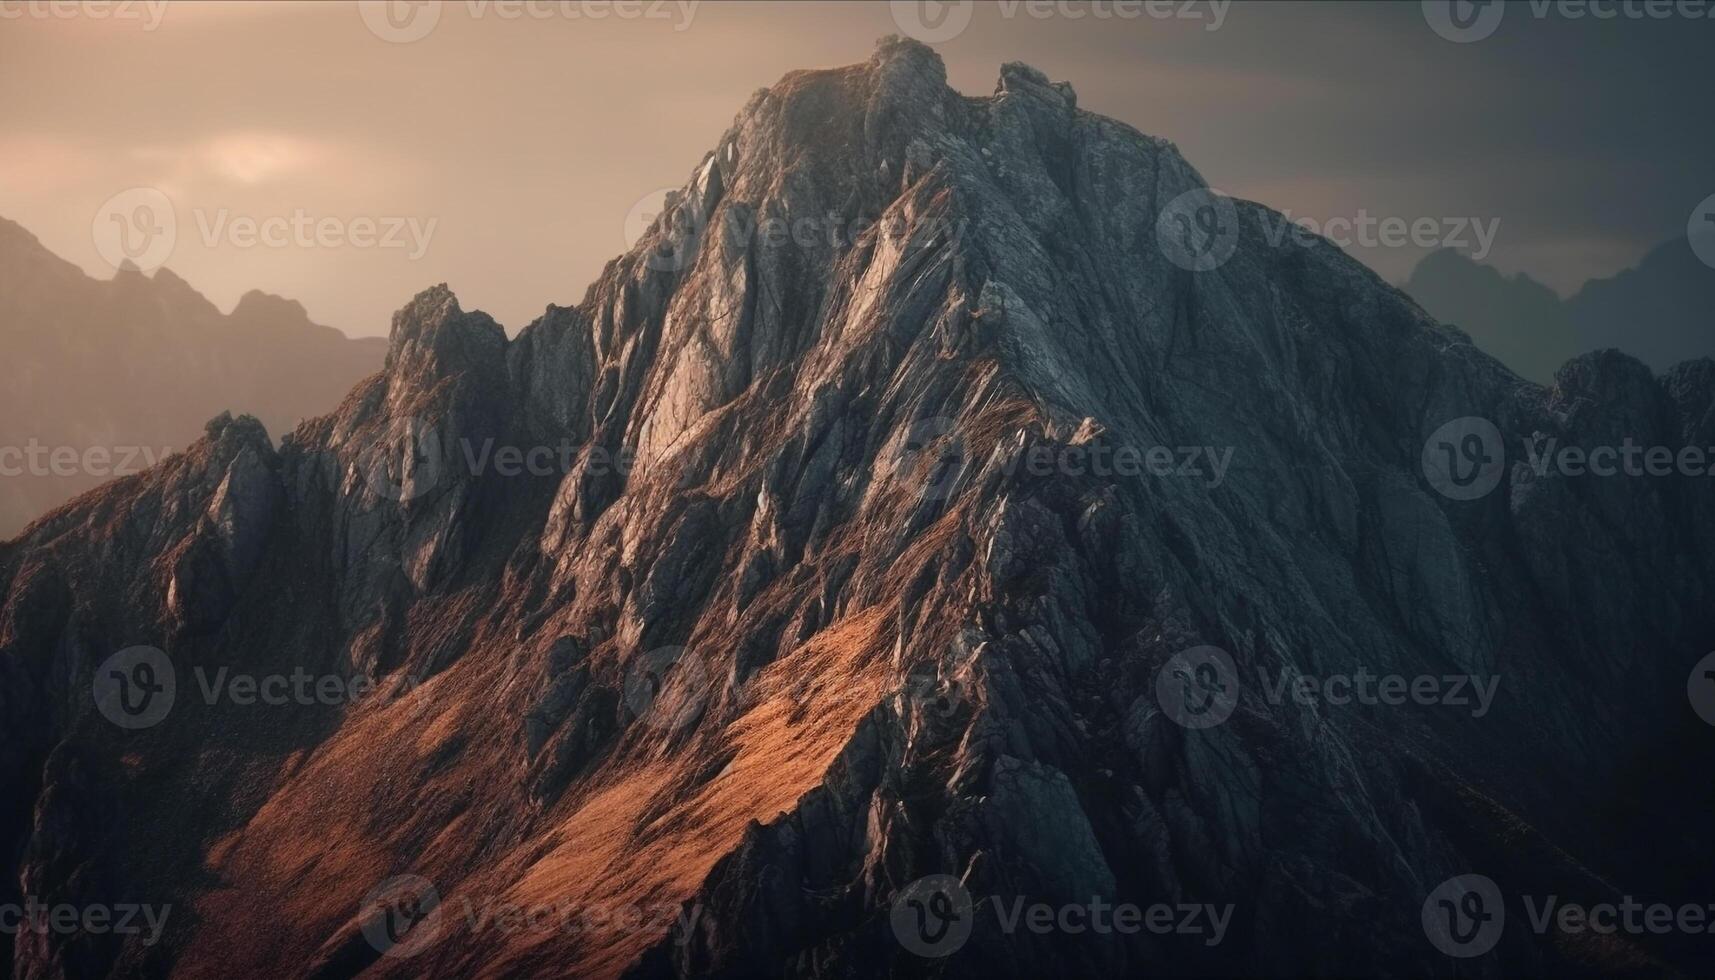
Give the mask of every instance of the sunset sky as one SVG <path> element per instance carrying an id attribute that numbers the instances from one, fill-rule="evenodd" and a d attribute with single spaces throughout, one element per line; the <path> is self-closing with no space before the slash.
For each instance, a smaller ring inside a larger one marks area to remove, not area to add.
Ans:
<path id="1" fill-rule="evenodd" d="M 661 4 L 658 18 L 591 17 L 602 5 L 448 3 L 417 40 L 387 40 L 387 13 L 346 4 L 139 4 L 106 12 L 0 0 L 0 211 L 95 276 L 112 275 L 94 232 L 106 202 L 133 188 L 152 188 L 171 202 L 178 229 L 165 263 L 225 309 L 252 287 L 302 300 L 314 319 L 354 334 L 385 334 L 391 312 L 424 286 L 448 281 L 467 308 L 485 308 L 515 333 L 549 303 L 573 304 L 607 259 L 625 249 L 626 215 L 655 190 L 681 184 L 752 93 L 792 69 L 864 61 L 878 37 L 902 29 L 890 4 Z M 1489 263 L 1529 272 L 1562 291 L 1635 262 L 1650 246 L 1683 233 L 1692 210 L 1715 190 L 1707 74 L 1715 19 L 1571 18 L 1558 8 L 1514 5 L 1491 38 L 1458 44 L 1435 34 L 1417 2 L 1366 8 L 1191 4 L 1195 18 L 1117 17 L 1107 4 L 978 6 L 964 31 L 938 45 L 956 89 L 988 94 L 1002 62 L 1021 59 L 1076 87 L 1082 105 L 1174 141 L 1215 187 L 1307 218 L 1500 219 Z M 336 239 L 247 244 L 242 229 L 267 220 L 334 223 Z M 1389 280 L 1403 281 L 1423 247 L 1353 247 Z M 337 236 L 385 235 L 395 225 L 398 247 L 359 247 Z"/>

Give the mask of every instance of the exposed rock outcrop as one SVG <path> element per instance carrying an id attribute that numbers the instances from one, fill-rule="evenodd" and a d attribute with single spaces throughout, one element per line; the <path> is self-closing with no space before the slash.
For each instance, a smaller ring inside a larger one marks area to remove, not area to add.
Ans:
<path id="1" fill-rule="evenodd" d="M 92 494 L 0 552 L 0 785 L 0 844 L 43 897 L 128 896 L 183 908 L 160 945 L 79 934 L 11 946 L 19 975 L 236 975 L 298 964 L 314 976 L 765 975 L 1510 974 L 1687 967 L 1696 950 L 1631 936 L 1573 945 L 1511 927 L 1486 957 L 1455 962 L 1431 946 L 1420 923 L 1426 896 L 1451 875 L 1482 872 L 1516 893 L 1687 900 L 1713 868 L 1700 796 L 1675 793 L 1710 758 L 1685 698 L 1686 673 L 1713 642 L 1710 490 L 1691 477 L 1592 480 L 1532 468 L 1533 444 L 1715 443 L 1715 365 L 1698 361 L 1661 377 L 1611 352 L 1570 362 L 1550 389 L 1521 381 L 1331 245 L 1270 244 L 1261 206 L 1213 198 L 1173 146 L 1079 109 L 1070 87 L 1010 64 L 991 98 L 958 96 L 929 48 L 889 38 L 867 65 L 793 74 L 756 95 L 635 250 L 611 263 L 576 309 L 551 308 L 515 340 L 435 286 L 396 315 L 384 371 L 272 451 L 247 420 L 222 420 L 186 455 Z M 1485 712 L 1270 696 L 1276 681 L 1357 673 L 1499 681 Z M 103 658 L 139 643 L 160 647 L 179 674 L 180 702 L 153 728 L 123 732 L 88 697 Z M 1002 925 L 1013 904 L 1091 902 L 1226 909 L 1220 929 L 1071 933 Z M 267 708 L 200 696 L 195 669 L 374 676 L 379 689 L 356 702 Z M 1441 426 L 1467 416 L 1491 420 L 1507 462 L 1489 493 L 1456 500 L 1426 479 L 1425 446 Z M 969 942 L 927 958 L 895 937 L 892 915 L 927 875 L 955 878 L 978 903 Z M 1209 645 L 1230 654 L 1239 684 L 1223 725 L 1181 725 L 1157 685 L 1179 655 Z M 1175 213 L 1231 248 L 1201 272 L 1174 260 Z M 555 910 L 518 927 L 506 907 Z"/>

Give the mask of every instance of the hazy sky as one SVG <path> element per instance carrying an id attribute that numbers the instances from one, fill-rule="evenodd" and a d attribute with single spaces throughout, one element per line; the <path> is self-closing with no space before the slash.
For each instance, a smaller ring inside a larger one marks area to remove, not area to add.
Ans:
<path id="1" fill-rule="evenodd" d="M 1563 291 L 1634 262 L 1653 244 L 1683 234 L 1692 210 L 1715 190 L 1715 140 L 1708 76 L 1715 21 L 1675 6 L 1660 20 L 1640 0 L 1597 0 L 1611 18 L 1575 17 L 1580 5 L 1514 3 L 1486 39 L 1459 44 L 1437 35 L 1421 5 L 1171 4 L 1149 8 L 1104 3 L 942 4 L 914 23 L 920 4 L 640 3 L 661 17 L 623 18 L 603 4 L 455 2 L 413 15 L 412 5 L 245 3 L 75 5 L 36 0 L 0 1 L 0 215 L 22 222 L 52 250 L 104 278 L 120 231 L 117 214 L 162 230 L 161 200 L 177 225 L 165 263 L 225 309 L 251 287 L 301 299 L 315 319 L 355 334 L 385 334 L 391 312 L 422 287 L 446 280 L 467 307 L 489 310 L 514 333 L 550 303 L 573 304 L 605 261 L 625 248 L 626 216 L 642 197 L 682 182 L 753 91 L 793 69 L 864 61 L 878 37 L 906 27 L 962 31 L 938 44 L 956 89 L 986 95 L 1003 61 L 1023 60 L 1076 87 L 1082 105 L 1175 141 L 1215 187 L 1312 219 L 1431 219 L 1451 239 L 1463 218 L 1499 224 L 1486 262 L 1534 275 Z M 1423 247 L 1352 247 L 1392 281 L 1404 279 Z M 273 221 L 278 247 L 254 240 Z M 1163 8 L 1196 15 L 1160 19 Z"/>

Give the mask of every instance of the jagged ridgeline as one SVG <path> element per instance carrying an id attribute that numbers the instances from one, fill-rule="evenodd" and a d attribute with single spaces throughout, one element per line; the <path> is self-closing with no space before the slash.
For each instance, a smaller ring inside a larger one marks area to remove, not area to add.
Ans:
<path id="1" fill-rule="evenodd" d="M 1693 362 L 1660 377 L 1614 353 L 1574 360 L 1548 389 L 1522 381 L 1330 244 L 1266 237 L 1267 210 L 1215 196 L 1170 144 L 1078 108 L 1071 87 L 1013 63 L 987 98 L 956 94 L 929 48 L 890 38 L 865 65 L 793 73 L 755 96 L 635 249 L 610 264 L 576 308 L 552 308 L 516 338 L 436 286 L 395 315 L 385 370 L 275 447 L 251 419 L 220 419 L 191 451 L 88 495 L 0 551 L 0 854 L 0 899 L 171 903 L 160 942 L 110 935 L 0 936 L 19 975 L 325 976 L 1122 976 L 1200 973 L 1448 974 L 1456 966 L 1425 933 L 1443 881 L 1481 874 L 1504 890 L 1595 903 L 1627 894 L 1677 900 L 1710 871 L 1707 731 L 1686 706 L 1686 674 L 1711 645 L 1712 504 L 1707 484 L 1683 477 L 1595 480 L 1533 469 L 1533 443 L 1715 445 L 1713 365 Z M 1500 974 L 1686 968 L 1696 953 L 1649 936 L 1556 942 L 1514 919 L 1473 971 Z M 297 674 L 372 680 L 358 695 L 275 706 L 232 696 L 231 677 Z M 1307 696 L 1300 675 L 1448 679 L 1443 701 Z M 1169 908 L 1172 928 L 1034 929 L 1034 906 Z M 1176 697 L 1209 680 L 1222 693 L 1220 725 Z M 535 926 L 501 928 L 496 909 L 558 909 Z M 139 685 L 97 703 L 111 677 Z"/>
<path id="2" fill-rule="evenodd" d="M 211 416 L 224 409 L 254 413 L 275 431 L 330 409 L 356 381 L 379 370 L 387 347 L 383 337 L 348 338 L 334 329 L 312 322 L 301 304 L 252 289 L 226 314 L 167 267 L 148 276 L 126 262 L 111 279 L 97 280 L 54 254 L 23 227 L 0 216 L 0 361 L 7 375 L 0 393 L 0 538 L 11 539 L 33 521 L 113 477 L 131 475 L 195 441 Z"/>

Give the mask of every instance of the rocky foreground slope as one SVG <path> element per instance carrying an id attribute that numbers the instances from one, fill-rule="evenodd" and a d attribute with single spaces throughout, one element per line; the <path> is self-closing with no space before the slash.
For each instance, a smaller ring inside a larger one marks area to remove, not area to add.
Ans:
<path id="1" fill-rule="evenodd" d="M 2 936 L 17 976 L 803 976 L 1695 972 L 1709 937 L 1535 932 L 1518 900 L 1709 902 L 1710 733 L 1687 701 L 1687 675 L 1711 645 L 1715 509 L 1707 480 L 1535 474 L 1527 444 L 1715 446 L 1715 364 L 1690 362 L 1661 377 L 1611 352 L 1574 360 L 1549 389 L 1522 382 L 1329 244 L 1267 243 L 1263 207 L 1214 197 L 1171 145 L 1077 108 L 1071 87 L 1009 64 L 991 98 L 958 96 L 930 49 L 890 38 L 867 65 L 793 74 L 755 96 L 638 247 L 610 265 L 579 307 L 551 309 L 515 339 L 437 286 L 397 313 L 385 370 L 275 449 L 253 420 L 218 418 L 193 449 L 87 496 L 0 551 L 0 845 L 12 863 L 0 899 L 170 904 L 160 940 L 76 932 Z M 1508 899 L 1505 929 L 1481 957 L 1446 956 L 1432 893 L 1458 874 L 1490 878 Z M 1460 679 L 1491 698 L 1398 703 L 1295 694 L 1296 678 L 1359 674 Z M 208 677 L 292 675 L 374 679 L 377 688 L 266 705 Z M 1171 927 L 1069 931 L 1061 909 L 1171 906 Z"/>

